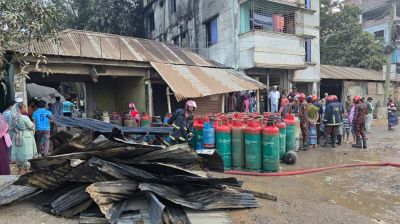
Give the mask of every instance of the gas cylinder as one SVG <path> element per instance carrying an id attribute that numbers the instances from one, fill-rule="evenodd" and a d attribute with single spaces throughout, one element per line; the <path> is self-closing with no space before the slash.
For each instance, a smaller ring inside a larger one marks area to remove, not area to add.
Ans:
<path id="1" fill-rule="evenodd" d="M 275 126 L 267 126 L 263 129 L 262 144 L 262 151 L 263 171 L 266 172 L 275 172 L 279 170 L 279 149 L 280 151 L 279 142 L 279 129 Z"/>
<path id="2" fill-rule="evenodd" d="M 219 154 L 221 157 L 224 163 L 224 169 L 226 170 L 230 170 L 231 168 L 231 159 L 232 161 L 231 154 L 231 129 L 229 126 L 225 125 L 221 125 L 216 127 L 216 149 Z"/>
<path id="3" fill-rule="evenodd" d="M 142 116 L 141 119 L 141 127 L 150 127 L 151 125 L 151 117 L 148 115 L 146 114 Z"/>
<path id="4" fill-rule="evenodd" d="M 205 124 L 204 122 L 203 137 L 203 147 L 207 149 L 210 149 L 215 148 L 215 130 L 213 122 L 206 122 Z"/>
<path id="5" fill-rule="evenodd" d="M 244 135 L 245 127 L 240 120 L 235 120 L 233 121 L 232 132 L 232 168 L 238 170 L 242 169 L 245 165 L 245 146 Z"/>
<path id="6" fill-rule="evenodd" d="M 257 121 L 252 120 L 248 122 L 248 126 L 245 130 L 245 165 L 247 170 L 252 171 L 261 172 L 262 168 L 262 156 L 261 137 L 261 133 L 262 129 Z"/>
<path id="7" fill-rule="evenodd" d="M 161 127 L 163 124 L 161 120 L 161 117 L 159 116 L 153 116 L 152 118 L 152 122 L 151 126 L 154 127 Z"/>
<path id="8" fill-rule="evenodd" d="M 276 124 L 276 127 L 279 128 L 279 147 L 280 145 L 279 154 L 279 159 L 282 160 L 283 160 L 286 152 L 286 124 L 282 122 Z"/>
<path id="9" fill-rule="evenodd" d="M 200 119 L 194 124 L 195 138 L 195 149 L 203 149 L 203 136 L 204 120 Z"/>
<path id="10" fill-rule="evenodd" d="M 287 114 L 284 119 L 284 121 L 286 125 L 286 142 L 285 153 L 291 150 L 294 151 L 295 151 L 296 138 L 296 134 L 297 130 L 295 116 L 294 114 Z"/>

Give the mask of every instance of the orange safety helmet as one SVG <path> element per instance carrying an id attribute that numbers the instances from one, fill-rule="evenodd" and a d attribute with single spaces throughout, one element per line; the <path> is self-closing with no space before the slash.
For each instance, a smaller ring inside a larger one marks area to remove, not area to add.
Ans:
<path id="1" fill-rule="evenodd" d="M 312 98 L 311 102 L 316 102 L 318 99 L 319 98 L 315 95 L 313 95 Z"/>
<path id="2" fill-rule="evenodd" d="M 336 95 L 332 95 L 332 101 L 334 101 L 338 100 L 338 97 Z"/>
<path id="3" fill-rule="evenodd" d="M 334 100 L 334 96 L 333 95 L 329 95 L 327 98 L 327 102 L 333 102 Z"/>
<path id="4" fill-rule="evenodd" d="M 361 101 L 362 97 L 358 95 L 356 96 L 354 96 L 353 101 L 353 103 L 357 103 Z"/>
<path id="5" fill-rule="evenodd" d="M 300 93 L 298 98 L 300 102 L 304 102 L 305 98 L 306 98 L 304 93 Z"/>

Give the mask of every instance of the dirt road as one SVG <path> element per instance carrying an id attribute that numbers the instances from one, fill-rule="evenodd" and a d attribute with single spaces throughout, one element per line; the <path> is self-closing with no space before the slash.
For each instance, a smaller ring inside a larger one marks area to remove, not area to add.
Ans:
<path id="1" fill-rule="evenodd" d="M 400 169 L 389 167 L 374 168 L 368 167 L 359 167 L 298 176 L 282 177 L 251 177 L 235 176 L 244 181 L 244 187 L 247 189 L 270 193 L 278 196 L 278 202 L 259 200 L 260 208 L 249 210 L 232 211 L 231 216 L 234 223 L 317 223 L 400 223 Z M 345 144 L 334 149 L 328 148 L 321 148 L 304 152 L 299 152 L 297 165 L 291 166 L 282 165 L 282 170 L 294 170 L 307 168 L 320 167 L 336 164 L 349 163 L 387 161 L 400 162 L 400 146 L 398 142 L 400 135 L 400 130 L 386 131 L 385 121 L 375 122 L 373 133 L 368 135 L 370 147 L 366 150 L 352 148 L 350 144 Z"/>
<path id="2" fill-rule="evenodd" d="M 236 210 L 231 212 L 231 217 L 234 224 L 253 223 L 261 224 L 266 223 L 356 223 L 400 223 L 400 169 L 388 167 L 373 168 L 369 167 L 356 168 L 337 170 L 297 176 L 283 177 L 261 177 L 235 176 L 239 179 L 244 181 L 244 188 L 273 194 L 278 196 L 278 202 L 259 199 L 260 208 L 247 210 Z M 397 141 L 400 137 L 400 130 L 386 131 L 385 121 L 375 122 L 373 133 L 369 135 L 369 143 L 370 147 L 366 150 L 351 148 L 350 144 L 345 144 L 334 149 L 328 148 L 320 148 L 306 152 L 298 152 L 298 164 L 291 166 L 282 165 L 282 170 L 294 170 L 346 163 L 388 161 L 400 162 L 400 145 Z M 57 223 L 62 224 L 76 224 L 79 220 L 57 218 L 42 212 L 34 206 L 32 202 L 26 202 L 0 209 L 0 224 L 7 223 L 12 224 L 16 223 L 47 224 Z M 217 176 L 221 174 L 212 174 Z"/>

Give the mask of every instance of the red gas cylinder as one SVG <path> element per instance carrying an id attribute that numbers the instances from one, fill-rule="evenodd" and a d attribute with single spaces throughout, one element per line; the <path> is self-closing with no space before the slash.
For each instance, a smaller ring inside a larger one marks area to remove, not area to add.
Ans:
<path id="1" fill-rule="evenodd" d="M 235 169 L 239 170 L 245 167 L 245 147 L 244 142 L 245 144 L 244 137 L 245 126 L 244 123 L 243 125 L 241 120 L 233 120 L 233 124 L 231 129 L 232 137 L 232 168 Z"/>
<path id="2" fill-rule="evenodd" d="M 252 171 L 260 172 L 262 169 L 262 148 L 261 135 L 262 129 L 257 121 L 251 120 L 249 122 L 248 120 L 248 125 L 245 130 L 245 165 L 247 170 Z"/>
<path id="3" fill-rule="evenodd" d="M 216 127 L 216 149 L 219 154 L 221 157 L 224 163 L 224 169 L 226 170 L 230 170 L 231 168 L 231 129 L 229 126 L 225 125 L 220 125 Z"/>
<path id="4" fill-rule="evenodd" d="M 279 170 L 279 149 L 280 151 L 279 142 L 279 129 L 275 126 L 267 126 L 263 129 L 262 146 L 262 150 L 263 171 L 268 172 L 275 172 Z"/>
<path id="5" fill-rule="evenodd" d="M 141 118 L 141 127 L 150 127 L 151 125 L 151 121 L 152 121 L 151 117 L 147 114 L 144 114 Z"/>

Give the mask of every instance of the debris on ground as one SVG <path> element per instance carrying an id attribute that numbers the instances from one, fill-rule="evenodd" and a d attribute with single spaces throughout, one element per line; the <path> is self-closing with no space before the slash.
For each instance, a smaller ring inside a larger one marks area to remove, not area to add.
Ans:
<path id="1" fill-rule="evenodd" d="M 258 207 L 255 196 L 272 200 L 277 200 L 274 196 L 248 191 L 241 189 L 242 183 L 235 178 L 209 178 L 206 172 L 201 171 L 207 163 L 206 159 L 202 158 L 186 144 L 176 145 L 169 147 L 130 142 L 116 138 L 110 138 L 100 135 L 92 141 L 89 135 L 79 134 L 72 136 L 64 133 L 52 138 L 58 139 L 58 146 L 49 157 L 30 159 L 32 171 L 20 177 L 17 181 L 0 189 L 0 207 L 36 195 L 37 203 L 41 210 L 56 216 L 70 217 L 79 216 L 82 223 L 102 223 L 106 220 L 110 223 L 190 223 L 189 213 L 199 221 L 202 212 L 213 210 L 244 208 L 254 208 Z M 214 212 L 212 217 L 226 221 L 226 217 Z M 148 207 L 144 206 L 146 202 Z"/>

